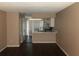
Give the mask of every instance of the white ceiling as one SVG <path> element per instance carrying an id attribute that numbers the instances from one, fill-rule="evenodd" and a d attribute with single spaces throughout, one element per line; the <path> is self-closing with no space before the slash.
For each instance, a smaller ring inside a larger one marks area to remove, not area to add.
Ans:
<path id="1" fill-rule="evenodd" d="M 0 10 L 2 10 L 8 12 L 17 12 L 30 13 L 36 13 L 40 12 L 41 13 L 56 13 L 69 6 L 74 3 L 72 2 L 15 2 L 17 3 L 13 2 L 15 3 L 11 2 L 6 2 L 4 3 L 0 2 Z"/>

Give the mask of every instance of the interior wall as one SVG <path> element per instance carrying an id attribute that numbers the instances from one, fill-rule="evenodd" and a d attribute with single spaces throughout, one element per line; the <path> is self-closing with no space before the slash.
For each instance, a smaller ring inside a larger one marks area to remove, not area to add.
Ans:
<path id="1" fill-rule="evenodd" d="M 50 26 L 51 27 L 55 27 L 55 17 L 51 17 Z"/>
<path id="2" fill-rule="evenodd" d="M 54 17 L 56 16 L 56 14 L 50 13 L 33 13 L 32 16 L 34 18 L 43 18 Z"/>
<path id="3" fill-rule="evenodd" d="M 0 52 L 1 50 L 2 49 L 6 47 L 6 41 L 7 43 L 6 36 L 6 12 L 0 11 Z"/>
<path id="4" fill-rule="evenodd" d="M 58 13 L 57 12 L 56 19 L 56 24 L 55 24 L 58 32 L 57 35 L 57 44 L 65 50 L 68 55 L 79 55 L 79 3 L 76 3 L 63 10 Z"/>
<path id="5" fill-rule="evenodd" d="M 7 46 L 10 47 L 18 47 L 20 42 L 19 37 L 19 14 L 17 13 L 7 13 Z"/>

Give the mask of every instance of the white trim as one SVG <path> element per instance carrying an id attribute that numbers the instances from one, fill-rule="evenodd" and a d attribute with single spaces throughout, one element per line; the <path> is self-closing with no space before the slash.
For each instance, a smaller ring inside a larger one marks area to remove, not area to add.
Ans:
<path id="1" fill-rule="evenodd" d="M 1 52 L 6 48 L 8 47 L 5 46 L 4 48 L 0 49 L 0 53 Z"/>
<path id="2" fill-rule="evenodd" d="M 22 43 L 23 43 L 23 40 L 19 41 Z"/>
<path id="3" fill-rule="evenodd" d="M 32 43 L 56 43 L 56 41 L 32 41 Z"/>
<path id="4" fill-rule="evenodd" d="M 7 47 L 20 47 L 20 45 L 7 45 Z"/>
<path id="5" fill-rule="evenodd" d="M 70 55 L 57 43 L 56 43 L 61 50 L 68 56 Z"/>

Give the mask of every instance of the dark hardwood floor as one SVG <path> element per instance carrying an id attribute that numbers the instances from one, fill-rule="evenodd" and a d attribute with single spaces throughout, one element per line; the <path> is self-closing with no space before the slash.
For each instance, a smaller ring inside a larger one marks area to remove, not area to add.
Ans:
<path id="1" fill-rule="evenodd" d="M 0 53 L 0 56 L 65 56 L 65 55 L 55 43 L 51 44 L 52 43 L 39 43 L 41 44 L 35 43 L 37 44 L 25 43 L 26 42 L 22 43 L 20 47 L 8 47 L 3 51 Z"/>

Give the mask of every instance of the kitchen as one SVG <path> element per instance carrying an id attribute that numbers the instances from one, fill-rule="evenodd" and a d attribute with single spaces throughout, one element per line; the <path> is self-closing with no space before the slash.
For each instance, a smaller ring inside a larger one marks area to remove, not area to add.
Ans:
<path id="1" fill-rule="evenodd" d="M 47 16 L 45 17 L 44 15 L 46 14 L 43 15 L 44 17 L 39 17 L 39 16 L 36 16 L 34 15 L 32 17 L 25 16 L 24 20 L 26 25 L 27 24 L 27 25 L 23 26 L 24 27 L 24 29 L 22 33 L 23 33 L 23 36 L 26 37 L 24 38 L 24 41 L 26 41 L 26 42 L 31 42 L 31 43 L 56 43 L 56 33 L 57 33 L 57 31 L 55 27 L 55 16 Z M 25 21 L 25 19 L 27 20 Z M 27 28 L 27 27 L 29 27 Z M 28 38 L 28 39 L 27 38 Z M 27 39 L 27 40 L 26 39 Z"/>

